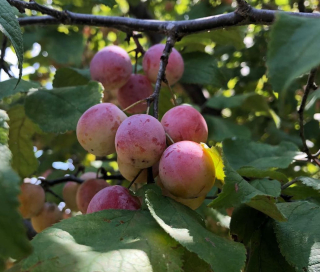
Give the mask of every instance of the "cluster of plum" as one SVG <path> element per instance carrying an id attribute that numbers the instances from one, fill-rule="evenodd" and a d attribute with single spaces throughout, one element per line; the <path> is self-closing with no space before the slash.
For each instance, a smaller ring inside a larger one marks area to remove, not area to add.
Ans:
<path id="1" fill-rule="evenodd" d="M 107 100 L 118 104 L 123 110 L 136 102 L 148 98 L 153 92 L 152 83 L 156 83 L 160 62 L 160 58 L 165 46 L 164 44 L 158 44 L 149 48 L 149 49 L 144 55 L 143 62 L 142 64 L 145 75 L 139 74 L 132 74 L 132 67 L 130 57 L 126 51 L 120 47 L 116 46 L 108 46 L 99 51 L 93 58 L 90 64 L 90 71 L 92 79 L 101 82 L 107 92 L 117 99 L 114 100 L 110 99 Z M 182 57 L 176 49 L 173 49 L 166 69 L 166 76 L 169 84 L 171 85 L 175 83 L 181 78 L 184 71 L 184 65 Z M 135 114 L 145 112 L 147 108 L 147 103 L 145 102 L 137 105 L 127 110 L 128 113 Z"/>
<path id="2" fill-rule="evenodd" d="M 53 203 L 45 202 L 45 191 L 41 186 L 29 183 L 23 183 L 21 186 L 21 192 L 19 196 L 20 205 L 19 210 L 23 218 L 27 219 L 31 218 L 31 222 L 33 227 L 36 232 L 40 232 L 46 228 L 58 222 L 63 219 L 63 214 L 60 210 L 57 205 Z"/>
<path id="3" fill-rule="evenodd" d="M 128 117 L 117 105 L 110 103 L 100 103 L 88 109 L 79 119 L 76 131 L 78 140 L 84 149 L 97 156 L 106 156 L 116 152 L 119 171 L 127 180 L 140 184 L 146 183 L 148 179 L 148 168 L 152 168 L 153 177 L 161 188 L 163 194 L 193 209 L 198 208 L 202 203 L 215 182 L 215 167 L 209 148 L 204 144 L 207 140 L 208 134 L 207 124 L 201 114 L 190 105 L 183 105 L 177 106 L 165 113 L 160 122 L 155 118 L 147 114 L 142 114 L 147 108 L 147 104 L 139 104 L 131 108 L 127 112 L 134 114 Z M 153 90 L 151 83 L 156 83 L 160 59 L 165 45 L 160 44 L 152 47 L 144 54 L 143 67 L 146 76 L 132 74 L 132 68 L 130 58 L 124 50 L 116 46 L 108 46 L 97 53 L 92 60 L 90 68 L 92 78 L 102 83 L 106 90 L 118 90 L 118 102 L 121 108 L 125 108 L 138 101 L 149 97 Z M 141 201 L 126 188 L 118 185 L 112 186 L 103 179 L 98 179 L 96 173 L 91 172 L 83 174 L 80 178 L 85 181 L 81 184 L 70 181 L 66 183 L 63 189 L 63 196 L 67 208 L 84 213 L 90 213 L 106 209 L 122 209 L 135 210 L 141 208 Z M 21 204 L 20 211 L 24 218 L 31 218 L 31 222 L 35 230 L 39 232 L 64 218 L 63 214 L 58 208 L 56 204 L 45 203 L 45 192 L 41 186 L 28 183 L 24 183 L 21 188 L 20 200 Z M 181 78 L 184 69 L 183 58 L 174 48 L 168 60 L 166 72 L 167 80 L 171 86 Z"/>
<path id="4" fill-rule="evenodd" d="M 209 148 L 202 144 L 207 141 L 208 133 L 207 125 L 201 114 L 190 105 L 182 105 L 174 107 L 165 114 L 160 122 L 150 115 L 140 113 L 146 110 L 146 104 L 143 108 L 136 106 L 130 109 L 133 114 L 129 117 L 113 103 L 101 103 L 90 108 L 82 115 L 77 124 L 77 135 L 79 143 L 89 152 L 97 156 L 104 156 L 116 153 L 120 173 L 129 181 L 133 181 L 136 177 L 135 183 L 147 183 L 148 168 L 152 167 L 153 176 L 162 190 L 163 194 L 194 209 L 199 207 L 214 184 L 215 178 L 215 167 Z M 159 68 L 160 58 L 165 45 L 160 44 L 152 47 L 145 54 L 143 61 L 143 67 L 146 75 L 129 75 L 131 68 L 130 59 L 125 51 L 115 46 L 106 47 L 95 55 L 91 63 L 90 68 L 92 78 L 101 82 L 106 89 L 118 88 L 118 100 L 120 107 L 125 108 L 138 101 L 147 98 L 152 92 L 152 84 L 156 81 Z M 89 213 L 105 209 L 139 209 L 140 205 L 137 198 L 124 187 L 107 185 L 109 186 L 99 191 L 91 200 L 86 211 L 80 211 Z M 184 69 L 182 56 L 174 49 L 169 58 L 166 73 L 166 77 L 170 85 L 178 81 L 181 77 Z"/>

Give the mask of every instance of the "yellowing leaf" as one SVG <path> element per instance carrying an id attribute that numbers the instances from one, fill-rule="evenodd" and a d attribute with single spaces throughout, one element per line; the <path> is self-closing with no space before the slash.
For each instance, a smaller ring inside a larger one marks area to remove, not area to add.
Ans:
<path id="1" fill-rule="evenodd" d="M 224 182 L 225 174 L 223 168 L 224 170 L 224 165 L 223 160 L 217 148 L 212 146 L 210 149 L 206 144 L 202 143 L 201 144 L 201 145 L 206 153 L 210 155 L 214 164 L 216 176 L 217 180 L 218 178 L 223 184 Z"/>

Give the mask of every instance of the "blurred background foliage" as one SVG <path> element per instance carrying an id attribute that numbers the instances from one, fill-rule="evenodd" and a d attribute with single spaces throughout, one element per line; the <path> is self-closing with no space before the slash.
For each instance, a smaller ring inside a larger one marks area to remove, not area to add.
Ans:
<path id="1" fill-rule="evenodd" d="M 247 139 L 277 146 L 283 141 L 289 141 L 301 148 L 297 110 L 308 75 L 303 75 L 294 82 L 287 92 L 280 94 L 274 91 L 267 78 L 266 57 L 270 26 L 250 25 L 200 33 L 188 36 L 176 43 L 176 49 L 180 51 L 185 61 L 185 72 L 183 78 L 173 88 L 179 103 L 189 103 L 198 109 L 205 117 L 209 127 L 209 146 L 230 138 Z M 117 172 L 117 165 L 114 155 L 104 158 L 98 158 L 85 152 L 78 142 L 74 130 L 50 132 L 29 119 L 35 120 L 37 114 L 50 126 L 54 119 L 42 114 L 38 104 L 30 100 L 30 89 L 41 86 L 46 89 L 80 86 L 87 85 L 90 79 L 89 68 L 90 61 L 97 51 L 108 45 L 115 44 L 130 52 L 136 47 L 134 42 L 126 43 L 126 33 L 110 28 L 60 25 L 58 26 L 30 26 L 22 28 L 24 44 L 23 80 L 20 85 L 21 90 L 12 96 L 6 97 L 0 102 L 0 108 L 9 112 L 10 122 L 20 121 L 20 126 L 15 132 L 12 128 L 10 133 L 18 139 L 23 133 L 27 135 L 18 148 L 14 147 L 16 142 L 9 145 L 14 157 L 22 158 L 18 163 L 13 162 L 13 168 L 20 174 L 21 178 L 43 176 L 53 179 L 75 171 L 81 165 L 87 166 L 86 171 L 96 170 L 101 166 L 106 168 L 112 174 Z M 149 1 L 99 0 L 39 0 L 38 2 L 57 9 L 89 14 L 163 20 L 189 20 L 233 11 L 237 5 L 231 0 L 214 1 L 210 0 Z M 310 98 L 305 112 L 306 136 L 312 152 L 316 152 L 320 146 L 319 122 L 320 92 L 316 90 Z M 295 161 L 289 168 L 280 170 L 290 178 L 300 175 L 317 177 L 319 170 L 310 163 Z M 298 11 L 299 3 L 291 0 L 262 1 L 258 0 L 249 2 L 255 8 L 279 9 L 287 11 Z M 146 51 L 153 44 L 165 41 L 165 36 L 153 33 L 144 33 L 140 42 Z M 163 87 L 160 99 L 160 117 L 173 106 L 169 90 Z M 5 59 L 15 77 L 18 77 L 17 62 L 11 47 L 7 49 Z M 318 1 L 304 1 L 306 10 L 319 10 Z M 10 82 L 8 77 L 2 70 L 0 88 L 5 88 Z M 141 56 L 137 62 L 138 73 L 143 73 Z M 27 10 L 26 16 L 41 15 L 36 12 Z M 132 64 L 135 65 L 135 53 L 131 52 Z M 61 195 L 62 186 L 56 186 L 57 193 Z M 24 109 L 23 105 L 28 102 L 28 109 Z M 79 96 L 87 94 L 84 90 Z M 57 114 L 55 118 L 64 118 Z M 23 165 L 27 170 L 20 169 Z"/>

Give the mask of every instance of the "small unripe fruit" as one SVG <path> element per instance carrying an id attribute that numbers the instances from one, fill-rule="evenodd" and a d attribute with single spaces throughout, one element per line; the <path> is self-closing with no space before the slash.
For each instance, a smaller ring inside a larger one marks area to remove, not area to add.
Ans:
<path id="1" fill-rule="evenodd" d="M 195 109 L 191 106 L 187 105 L 181 105 L 173 108 L 166 112 L 162 118 L 161 123 L 166 131 L 175 143 L 176 142 L 186 140 L 193 141 L 199 143 L 201 142 L 206 143 L 208 136 L 208 128 L 205 120 L 201 114 Z"/>
<path id="2" fill-rule="evenodd" d="M 65 184 L 65 185 L 62 192 L 64 201 L 65 201 L 67 208 L 71 209 L 73 211 L 77 211 L 79 210 L 77 206 L 76 199 L 77 192 L 80 186 L 80 184 L 75 182 L 70 181 Z"/>
<path id="3" fill-rule="evenodd" d="M 112 45 L 104 48 L 95 54 L 90 64 L 90 71 L 92 79 L 101 82 L 105 89 L 108 90 L 116 89 L 121 87 L 128 81 L 130 76 L 132 72 L 132 67 L 130 58 L 127 52 L 123 49 L 117 46 Z"/>
<path id="4" fill-rule="evenodd" d="M 109 186 L 109 185 L 105 180 L 101 179 L 89 179 L 82 183 L 77 192 L 76 200 L 78 208 L 82 213 L 86 213 L 87 209 L 88 206 L 91 200 L 94 196 L 97 193 L 104 188 Z"/>
<path id="5" fill-rule="evenodd" d="M 128 117 L 119 127 L 115 139 L 116 149 L 118 156 L 122 162 L 130 164 L 134 167 L 140 169 L 148 168 L 158 162 L 162 154 L 166 147 L 166 137 L 164 129 L 159 121 L 155 118 L 149 115 L 143 114 L 138 114 Z"/>
<path id="6" fill-rule="evenodd" d="M 134 103 L 149 97 L 153 92 L 153 88 L 150 82 L 146 76 L 138 74 L 133 74 L 125 85 L 121 87 L 118 91 L 118 96 L 119 105 L 124 109 L 128 107 Z M 147 109 L 147 102 L 143 102 L 127 110 L 126 112 L 133 114 L 144 113 Z"/>
<path id="7" fill-rule="evenodd" d="M 128 189 L 118 185 L 105 188 L 96 194 L 92 199 L 87 209 L 87 213 L 91 213 L 103 210 L 112 209 L 137 210 L 140 209 L 141 205 L 139 198 L 131 195 Z"/>
<path id="8" fill-rule="evenodd" d="M 162 55 L 165 45 L 163 44 L 158 44 L 149 48 L 145 54 L 143 60 L 143 69 L 146 75 L 151 82 L 154 83 L 156 82 L 159 69 L 160 65 L 160 59 Z M 170 85 L 172 85 L 178 81 L 182 77 L 184 70 L 184 63 L 182 57 L 178 51 L 174 48 L 173 48 L 168 60 L 168 64 L 166 68 L 166 77 Z"/>
<path id="9" fill-rule="evenodd" d="M 36 216 L 31 218 L 31 222 L 34 229 L 38 233 L 58 222 L 63 219 L 63 214 L 59 209 L 56 204 L 52 203 L 45 203 L 43 208 L 40 213 Z"/>
<path id="10" fill-rule="evenodd" d="M 189 141 L 182 141 L 171 145 L 166 149 L 161 158 L 159 168 L 159 176 L 164 188 L 171 194 L 177 197 L 188 199 L 189 198 L 197 198 L 206 195 L 214 185 L 215 179 L 215 170 L 214 163 L 210 155 L 200 144 Z"/>
<path id="11" fill-rule="evenodd" d="M 88 109 L 80 118 L 78 122 L 76 131 L 78 140 L 82 147 L 89 152 L 97 156 L 104 156 L 109 155 L 115 152 L 115 146 L 114 142 L 116 133 L 119 126 L 122 122 L 127 116 L 116 106 L 110 103 L 102 103 L 94 106 Z"/>
<path id="12" fill-rule="evenodd" d="M 28 183 L 23 183 L 21 186 L 21 192 L 18 198 L 20 202 L 20 205 L 19 210 L 23 218 L 30 218 L 39 214 L 43 207 L 45 202 L 45 193 L 42 187 L 41 186 Z"/>

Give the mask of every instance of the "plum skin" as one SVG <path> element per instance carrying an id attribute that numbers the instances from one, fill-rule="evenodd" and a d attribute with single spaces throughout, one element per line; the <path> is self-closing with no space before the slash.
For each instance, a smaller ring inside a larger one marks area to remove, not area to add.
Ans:
<path id="1" fill-rule="evenodd" d="M 131 164 L 134 167 L 140 169 L 148 168 L 158 162 L 162 154 L 166 147 L 166 137 L 164 129 L 159 121 L 155 118 L 146 114 L 138 114 L 129 117 L 121 123 L 117 131 L 115 139 L 116 151 L 119 157 L 123 163 Z"/>
<path id="2" fill-rule="evenodd" d="M 21 186 L 21 192 L 18 197 L 20 204 L 19 210 L 23 218 L 30 218 L 39 214 L 41 211 L 45 203 L 45 192 L 41 186 L 33 184 L 27 183 L 23 183 Z"/>
<path id="3" fill-rule="evenodd" d="M 182 141 L 173 144 L 167 148 L 160 159 L 159 172 L 159 176 L 165 189 L 171 194 L 176 197 L 185 198 L 195 198 L 205 196 L 213 186 L 215 181 L 215 170 L 214 163 L 210 155 L 206 152 L 200 144 L 190 141 Z"/>
<path id="4" fill-rule="evenodd" d="M 128 189 L 118 185 L 105 188 L 100 191 L 94 196 L 90 202 L 87 210 L 87 214 L 103 210 L 112 209 L 137 210 L 140 209 L 141 205 L 139 198 L 131 195 Z"/>
<path id="5" fill-rule="evenodd" d="M 40 213 L 36 216 L 31 218 L 31 222 L 34 229 L 38 233 L 58 222 L 63 219 L 63 213 L 61 212 L 56 204 L 46 202 L 43 208 Z"/>
<path id="6" fill-rule="evenodd" d="M 105 180 L 101 179 L 89 179 L 82 183 L 77 192 L 76 199 L 77 205 L 79 209 L 83 214 L 86 213 L 89 204 L 91 200 L 94 196 L 96 194 L 101 190 L 109 186 L 110 186 Z"/>
<path id="7" fill-rule="evenodd" d="M 171 194 L 170 193 L 169 191 L 165 189 L 159 177 L 158 176 L 156 183 L 162 190 L 162 194 L 165 196 L 169 197 L 182 204 L 192 209 L 193 210 L 195 210 L 201 206 L 201 205 L 204 201 L 206 197 L 207 196 L 202 196 L 195 198 L 185 198 L 177 197 Z"/>
<path id="8" fill-rule="evenodd" d="M 205 120 L 201 114 L 195 109 L 191 106 L 187 105 L 181 105 L 173 108 L 166 112 L 162 118 L 161 123 L 166 131 L 173 140 L 175 142 L 186 140 L 193 141 L 199 143 L 201 142 L 206 143 L 208 136 L 208 127 Z"/>
<path id="9" fill-rule="evenodd" d="M 90 72 L 92 79 L 101 82 L 106 90 L 111 90 L 119 88 L 123 86 L 129 79 L 132 72 L 132 67 L 130 58 L 128 54 L 125 50 L 118 46 L 111 45 L 104 48 L 96 53 L 92 59 L 90 65 Z"/>
<path id="10" fill-rule="evenodd" d="M 160 65 L 160 59 L 162 55 L 165 45 L 163 44 L 156 44 L 148 49 L 144 56 L 143 61 L 143 69 L 146 75 L 151 82 L 154 83 L 157 81 L 157 77 Z M 178 81 L 179 81 L 183 74 L 184 70 L 184 64 L 183 59 L 179 52 L 174 48 L 172 48 L 172 51 L 169 57 L 168 62 L 166 69 L 166 77 L 170 85 L 172 85 Z"/>
<path id="11" fill-rule="evenodd" d="M 131 164 L 123 163 L 119 157 L 118 156 L 117 160 L 119 171 L 123 177 L 127 180 L 131 182 L 134 179 L 141 169 L 134 168 Z M 139 176 L 138 177 L 135 181 L 135 183 L 139 183 L 142 184 L 147 182 L 148 174 L 148 169 L 143 169 Z M 154 178 L 158 175 L 159 163 L 157 163 L 152 166 L 153 176 Z"/>
<path id="12" fill-rule="evenodd" d="M 115 152 L 115 147 L 114 143 L 116 132 L 119 126 L 127 117 L 118 107 L 113 104 L 109 103 L 102 103 L 94 106 L 88 109 L 80 118 L 77 125 L 76 132 L 78 140 L 82 147 L 89 152 L 97 156 L 104 156 L 109 155 Z"/>
<path id="13" fill-rule="evenodd" d="M 153 92 L 153 88 L 150 82 L 146 76 L 138 74 L 132 74 L 127 83 L 118 90 L 118 94 L 117 96 L 120 107 L 124 109 L 136 102 L 144 99 L 149 97 Z M 136 114 L 145 112 L 147 109 L 147 102 L 143 102 L 125 111 L 131 114 Z"/>
<path id="14" fill-rule="evenodd" d="M 64 201 L 66 204 L 67 208 L 71 209 L 73 211 L 77 211 L 79 210 L 77 205 L 76 198 L 77 192 L 80 186 L 80 184 L 75 182 L 69 181 L 64 185 L 62 193 Z"/>

